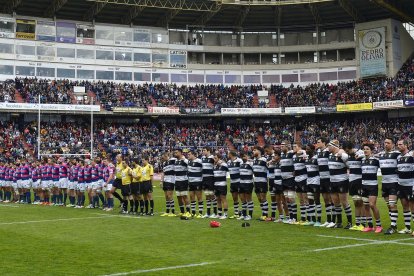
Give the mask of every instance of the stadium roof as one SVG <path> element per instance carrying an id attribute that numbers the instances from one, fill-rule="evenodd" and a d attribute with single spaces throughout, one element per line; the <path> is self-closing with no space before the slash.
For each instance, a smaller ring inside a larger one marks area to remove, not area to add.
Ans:
<path id="1" fill-rule="evenodd" d="M 174 28 L 185 28 L 189 26 L 204 26 L 212 28 L 233 29 L 242 29 L 246 31 L 262 31 L 276 30 L 279 25 L 283 30 L 303 28 L 313 28 L 317 24 L 328 28 L 352 26 L 354 22 L 362 22 L 388 18 L 394 18 L 406 22 L 414 22 L 414 0 L 409 0 L 0 0 L 0 6 L 3 13 L 31 16 L 83 21 L 93 21 L 102 23 L 121 24 L 141 26 L 154 26 Z"/>

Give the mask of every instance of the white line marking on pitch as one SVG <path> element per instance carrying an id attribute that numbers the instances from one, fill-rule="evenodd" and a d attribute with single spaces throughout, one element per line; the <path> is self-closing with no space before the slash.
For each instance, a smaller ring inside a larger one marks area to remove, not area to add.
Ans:
<path id="1" fill-rule="evenodd" d="M 371 245 L 390 244 L 396 244 L 401 245 L 414 246 L 414 244 L 410 243 L 403 243 L 399 241 L 401 241 L 414 240 L 413 238 L 395 239 L 397 240 L 383 241 L 379 240 L 367 239 L 348 237 L 335 236 L 323 235 L 318 235 L 316 236 L 320 237 L 350 240 L 365 241 L 369 241 L 369 243 L 364 243 L 349 245 L 331 247 L 312 250 L 310 251 L 316 252 L 332 250 L 338 249 L 355 247 Z"/>
<path id="2" fill-rule="evenodd" d="M 104 276 L 121 276 L 133 274 L 137 274 L 144 273 L 160 271 L 167 270 L 173 270 L 182 268 L 186 268 L 200 266 L 210 265 L 216 263 L 214 262 L 205 262 L 201 263 L 191 264 L 175 266 L 167 267 L 156 268 L 143 270 L 139 270 L 127 272 L 111 274 L 103 275 Z"/>
<path id="3" fill-rule="evenodd" d="M 79 220 L 94 219 L 100 219 L 105 218 L 116 217 L 116 215 L 108 215 L 104 216 L 100 216 L 88 217 L 72 218 L 54 219 L 43 220 L 31 221 L 10 222 L 6 222 L 0 223 L 0 226 L 3 225 L 25 224 L 36 223 L 48 222 L 65 221 Z"/>

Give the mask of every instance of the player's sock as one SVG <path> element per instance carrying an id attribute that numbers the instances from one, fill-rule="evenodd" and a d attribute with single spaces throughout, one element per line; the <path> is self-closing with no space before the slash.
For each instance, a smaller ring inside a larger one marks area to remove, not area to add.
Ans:
<path id="1" fill-rule="evenodd" d="M 234 213 L 235 215 L 239 215 L 239 202 L 234 202 L 233 207 L 234 205 Z"/>
<path id="2" fill-rule="evenodd" d="M 218 208 L 218 216 L 222 216 L 222 208 Z"/>
<path id="3" fill-rule="evenodd" d="M 175 211 L 175 204 L 174 200 L 171 200 L 170 203 L 170 209 L 171 213 L 173 213 L 174 215 Z"/>
<path id="4" fill-rule="evenodd" d="M 66 205 L 68 195 L 67 192 L 64 192 L 63 197 L 63 204 Z"/>
<path id="5" fill-rule="evenodd" d="M 204 202 L 203 201 L 199 201 L 198 204 L 198 211 L 199 215 L 202 215 L 203 213 L 204 206 Z"/>
<path id="6" fill-rule="evenodd" d="M 130 212 L 132 212 L 133 213 L 135 208 L 134 205 L 135 205 L 135 201 L 132 199 L 129 200 L 130 206 Z"/>
<path id="7" fill-rule="evenodd" d="M 143 213 L 144 213 L 144 207 L 145 203 L 144 200 L 140 200 L 140 212 Z"/>
<path id="8" fill-rule="evenodd" d="M 345 208 L 344 210 L 347 218 L 348 223 L 351 223 L 352 225 L 352 210 L 350 205 L 348 204 Z"/>
<path id="9" fill-rule="evenodd" d="M 181 205 L 180 203 L 179 207 L 180 209 L 180 213 L 183 214 L 184 214 L 185 211 L 184 206 L 185 205 Z"/>
<path id="10" fill-rule="evenodd" d="M 144 205 L 145 203 L 144 207 L 145 205 L 145 213 L 148 214 L 149 201 L 147 200 L 145 200 Z"/>
<path id="11" fill-rule="evenodd" d="M 335 206 L 336 211 L 337 215 L 337 222 L 338 224 L 342 223 L 342 209 L 341 205 L 337 205 L 339 206 Z"/>
<path id="12" fill-rule="evenodd" d="M 398 210 L 391 210 L 390 213 L 391 227 L 392 227 L 396 228 L 397 226 L 398 214 Z"/>
<path id="13" fill-rule="evenodd" d="M 99 193 L 98 196 L 101 201 L 103 206 L 105 205 L 105 196 L 104 198 L 103 194 Z"/>
<path id="14" fill-rule="evenodd" d="M 207 199 L 206 202 L 207 215 L 211 215 L 211 200 L 209 199 Z"/>
<path id="15" fill-rule="evenodd" d="M 404 211 L 403 214 L 404 218 L 404 222 L 405 226 L 407 229 L 411 229 L 410 219 L 411 215 L 410 211 Z"/>
<path id="16" fill-rule="evenodd" d="M 332 214 L 333 210 L 333 205 L 331 203 L 327 203 L 325 207 L 326 207 L 326 212 L 327 222 L 333 222 L 333 218 Z"/>
<path id="17" fill-rule="evenodd" d="M 271 216 L 272 218 L 276 218 L 277 202 L 271 202 Z"/>
<path id="18" fill-rule="evenodd" d="M 300 209 L 301 215 L 300 217 L 301 221 L 306 221 L 306 205 L 300 205 Z"/>
<path id="19" fill-rule="evenodd" d="M 213 211 L 214 214 L 217 214 L 217 199 L 215 199 L 217 198 L 213 199 L 212 203 Z"/>
<path id="20" fill-rule="evenodd" d="M 150 213 L 153 213 L 154 209 L 154 200 L 151 199 L 150 202 Z"/>
<path id="21" fill-rule="evenodd" d="M 31 192 L 29 191 L 27 192 L 26 193 L 26 200 L 25 200 L 29 205 L 31 202 Z"/>
<path id="22" fill-rule="evenodd" d="M 322 210 L 322 206 L 320 203 L 316 205 L 316 217 L 318 222 L 321 222 Z"/>
<path id="23" fill-rule="evenodd" d="M 268 210 L 269 208 L 268 203 L 266 200 L 263 204 L 263 207 L 262 216 L 266 216 L 267 218 L 268 214 Z"/>
<path id="24" fill-rule="evenodd" d="M 371 216 L 369 216 L 368 218 L 367 216 L 368 226 L 369 228 L 373 228 L 373 221 Z"/>
<path id="25" fill-rule="evenodd" d="M 378 218 L 376 221 L 376 226 L 378 227 L 382 227 L 381 222 L 380 218 L 379 220 Z"/>
<path id="26" fill-rule="evenodd" d="M 253 201 L 249 201 L 248 204 L 248 206 L 249 216 L 251 216 L 252 218 L 253 214 L 254 207 L 254 203 Z"/>
<path id="27" fill-rule="evenodd" d="M 292 214 L 293 220 L 294 218 L 297 222 L 297 205 L 296 203 L 292 203 L 292 212 L 293 216 Z"/>
<path id="28" fill-rule="evenodd" d="M 170 213 L 170 201 L 168 200 L 166 200 L 166 212 L 167 214 Z"/>
<path id="29" fill-rule="evenodd" d="M 229 209 L 225 208 L 222 210 L 224 211 L 223 215 L 226 216 L 227 216 L 228 210 Z"/>
<path id="30" fill-rule="evenodd" d="M 195 215 L 196 213 L 196 201 L 191 201 L 191 211 L 192 215 Z"/>
<path id="31" fill-rule="evenodd" d="M 244 218 L 247 214 L 247 202 L 245 201 L 243 202 L 242 203 L 242 214 Z"/>

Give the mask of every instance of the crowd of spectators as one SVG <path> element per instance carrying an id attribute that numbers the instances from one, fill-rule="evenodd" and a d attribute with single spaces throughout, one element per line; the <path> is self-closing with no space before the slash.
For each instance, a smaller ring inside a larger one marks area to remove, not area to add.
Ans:
<path id="1" fill-rule="evenodd" d="M 15 100 L 15 91 L 14 82 L 10 80 L 6 80 L 8 81 L 0 82 L 0 102 L 14 102 Z"/>
<path id="2" fill-rule="evenodd" d="M 16 78 L 14 82 L 15 88 L 20 94 L 25 102 L 32 103 L 38 103 L 40 94 L 40 99 L 41 103 L 53 103 L 68 104 L 72 103 L 70 92 L 73 88 L 73 84 L 67 80 L 51 80 L 31 78 Z"/>
<path id="3" fill-rule="evenodd" d="M 135 157 L 142 158 L 144 154 L 149 156 L 152 163 L 159 164 L 160 153 L 179 147 L 185 150 L 196 149 L 201 153 L 202 148 L 208 146 L 221 153 L 225 156 L 229 149 L 235 149 L 241 151 L 249 151 L 255 145 L 279 145 L 284 141 L 294 142 L 299 141 L 304 145 L 311 143 L 315 143 L 318 137 L 323 136 L 329 139 L 337 139 L 341 142 L 352 141 L 358 149 L 364 141 L 378 141 L 377 150 L 381 150 L 383 140 L 387 137 L 392 137 L 396 140 L 402 138 L 414 139 L 414 118 L 401 119 L 310 120 L 269 122 L 269 123 L 242 122 L 231 124 L 224 122 L 213 124 L 209 122 L 202 123 L 148 122 L 124 123 L 96 123 L 94 130 L 94 154 L 98 154 L 104 157 L 108 156 L 115 157 L 116 154 L 120 153 L 127 157 Z M 42 154 L 90 154 L 90 127 L 89 123 L 50 122 L 41 124 L 41 141 L 40 150 Z M 37 154 L 37 123 L 33 122 L 21 127 L 17 124 L 12 122 L 1 122 L 0 127 L 0 154 L 3 158 L 12 159 Z"/>

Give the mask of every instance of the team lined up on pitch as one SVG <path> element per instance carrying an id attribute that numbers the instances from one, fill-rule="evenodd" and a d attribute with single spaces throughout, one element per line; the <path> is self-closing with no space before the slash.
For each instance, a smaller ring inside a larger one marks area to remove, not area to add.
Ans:
<path id="1" fill-rule="evenodd" d="M 340 147 L 338 140 L 329 141 L 322 137 L 316 140 L 316 147 L 311 143 L 303 149 L 299 143 L 295 143 L 291 150 L 288 142 L 281 143 L 280 149 L 272 146 L 254 147 L 251 153 L 229 151 L 227 163 L 218 152 L 213 153 L 208 146 L 203 149 L 200 158 L 196 151 L 190 150 L 186 157 L 181 149 L 176 149 L 172 154 L 167 152 L 162 155 L 163 164 L 162 187 L 165 193 L 166 211 L 161 216 L 179 216 L 187 218 L 209 218 L 251 220 L 253 216 L 254 205 L 252 195 L 254 189 L 260 204 L 261 214 L 259 220 L 318 227 L 339 228 L 379 233 L 383 232 L 379 211 L 377 207 L 378 187 L 377 172 L 380 168 L 382 175 L 382 195 L 387 203 L 391 224 L 384 234 L 400 233 L 405 234 L 411 233 L 411 217 L 414 212 L 414 161 L 413 152 L 409 150 L 409 140 L 399 140 L 396 146 L 391 138 L 385 139 L 383 152 L 377 153 L 372 143 L 364 143 L 361 150 L 354 149 L 352 143 L 346 142 Z M 41 163 L 17 162 L 13 164 L 0 164 L 0 180 L 5 202 L 10 202 L 13 195 L 15 201 L 31 203 L 31 187 L 35 193 L 34 204 L 52 205 L 65 205 L 69 197 L 68 207 L 83 208 L 85 201 L 85 194 L 89 196 L 90 208 L 97 208 L 101 199 L 105 211 L 111 211 L 114 207 L 113 197 L 118 198 L 122 204 L 122 214 L 154 215 L 154 201 L 152 197 L 153 188 L 152 184 L 153 168 L 145 156 L 141 162 L 135 159 L 131 161 L 123 160 L 121 155 L 116 156 L 116 165 L 109 159 L 80 160 L 72 159 L 67 164 L 63 158 L 59 158 L 56 165 L 52 157 Z M 228 172 L 230 176 L 230 192 L 233 200 L 234 212 L 232 216 L 228 215 L 227 188 L 227 176 Z M 397 221 L 398 217 L 397 198 L 402 204 L 405 228 L 397 232 Z M 325 203 L 326 221 L 322 223 L 322 212 L 321 195 Z M 353 212 L 348 200 L 348 193 L 352 197 L 354 205 L 355 225 L 353 221 Z M 180 213 L 176 214 L 173 193 L 175 189 Z M 343 209 L 348 222 L 343 226 L 342 217 Z M 299 199 L 300 215 L 298 216 L 297 198 Z M 268 192 L 271 200 L 269 213 Z M 121 189 L 122 197 L 115 190 Z M 206 200 L 204 205 L 203 192 Z"/>

